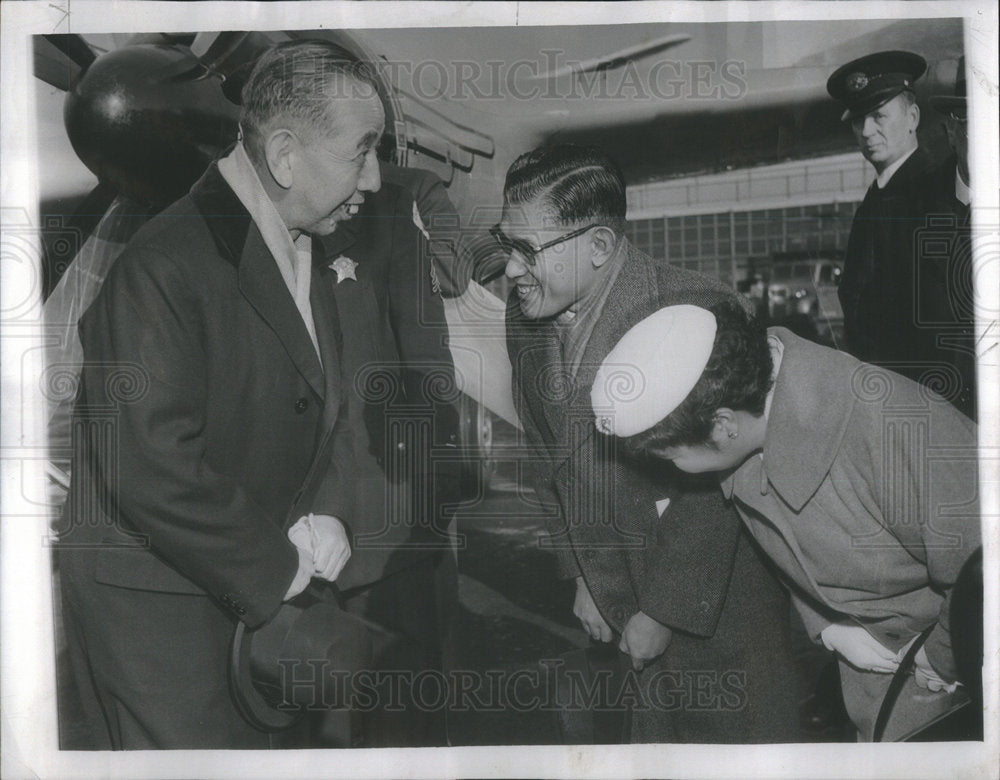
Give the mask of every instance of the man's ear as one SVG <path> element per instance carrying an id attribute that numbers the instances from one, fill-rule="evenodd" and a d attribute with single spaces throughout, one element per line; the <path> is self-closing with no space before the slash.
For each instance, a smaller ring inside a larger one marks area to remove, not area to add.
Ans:
<path id="1" fill-rule="evenodd" d="M 288 130 L 279 128 L 268 135 L 265 141 L 264 147 L 265 157 L 269 172 L 275 183 L 284 189 L 290 189 L 293 182 L 294 157 L 298 152 L 299 145 L 294 135 Z"/>
<path id="2" fill-rule="evenodd" d="M 713 426 L 711 434 L 712 440 L 719 449 L 729 446 L 734 440 L 738 438 L 740 431 L 739 421 L 735 413 L 730 408 L 719 408 L 713 417 Z"/>
<path id="3" fill-rule="evenodd" d="M 592 262 L 595 268 L 599 268 L 613 256 L 618 242 L 617 236 L 613 230 L 605 226 L 599 226 L 591 231 L 590 241 L 592 250 Z"/>
<path id="4" fill-rule="evenodd" d="M 912 129 L 915 134 L 919 126 L 920 116 L 920 111 L 919 106 L 914 102 L 909 108 L 913 118 L 912 123 Z"/>

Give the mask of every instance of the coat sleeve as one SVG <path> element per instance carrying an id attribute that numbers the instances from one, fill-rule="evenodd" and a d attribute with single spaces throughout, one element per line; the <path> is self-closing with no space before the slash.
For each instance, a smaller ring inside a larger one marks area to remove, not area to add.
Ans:
<path id="1" fill-rule="evenodd" d="M 653 545 L 646 558 L 645 573 L 637 588 L 641 611 L 670 628 L 705 637 L 713 635 L 725 604 L 734 563 L 741 525 L 734 510 L 727 506 L 717 484 L 681 484 L 680 489 L 672 491 L 671 503 L 659 522 L 656 534 L 652 536 Z"/>
<path id="2" fill-rule="evenodd" d="M 146 536 L 153 551 L 208 593 L 245 609 L 242 619 L 251 627 L 264 623 L 277 609 L 297 569 L 297 554 L 281 529 L 281 518 L 269 517 L 236 481 L 212 468 L 206 461 L 206 356 L 200 339 L 202 306 L 172 259 L 155 250 L 143 249 L 125 253 L 116 265 L 98 299 L 81 321 L 80 333 L 87 361 L 82 372 L 83 391 L 89 404 L 112 405 L 117 409 L 118 458 L 112 459 L 104 451 L 96 453 L 103 482 L 119 511 L 138 532 Z M 116 382 L 121 371 L 133 372 L 137 382 L 125 398 Z"/>
<path id="3" fill-rule="evenodd" d="M 939 399 L 930 403 L 926 442 L 921 446 L 910 431 L 913 426 L 884 427 L 877 450 L 879 461 L 893 464 L 893 473 L 879 476 L 879 495 L 885 525 L 912 556 L 927 566 L 927 586 L 944 595 L 935 627 L 924 645 L 928 659 L 944 680 L 952 681 L 958 678 L 951 646 L 950 616 L 952 592 L 962 566 L 982 543 L 978 483 L 977 426 L 947 403 Z"/>

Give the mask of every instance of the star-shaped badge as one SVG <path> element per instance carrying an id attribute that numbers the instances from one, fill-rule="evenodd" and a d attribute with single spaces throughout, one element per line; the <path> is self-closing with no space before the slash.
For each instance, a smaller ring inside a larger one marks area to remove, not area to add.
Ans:
<path id="1" fill-rule="evenodd" d="M 340 256 L 334 261 L 328 267 L 336 272 L 337 276 L 337 285 L 348 279 L 357 281 L 355 270 L 358 263 L 345 256 Z"/>

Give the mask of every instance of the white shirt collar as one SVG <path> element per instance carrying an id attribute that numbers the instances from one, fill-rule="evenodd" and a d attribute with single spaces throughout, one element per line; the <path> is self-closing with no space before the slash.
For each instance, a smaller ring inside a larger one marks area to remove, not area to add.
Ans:
<path id="1" fill-rule="evenodd" d="M 878 189 L 884 189 L 887 185 L 895 173 L 917 149 L 919 147 L 915 146 L 912 149 L 890 165 L 881 173 L 877 175 L 876 181 Z"/>
<path id="2" fill-rule="evenodd" d="M 298 310 L 318 356 L 320 355 L 310 300 L 312 261 L 311 254 L 312 238 L 303 232 L 295 242 L 266 192 L 242 143 L 238 142 L 230 154 L 218 162 L 218 170 L 250 215 L 260 232 L 265 245 L 272 255 Z"/>

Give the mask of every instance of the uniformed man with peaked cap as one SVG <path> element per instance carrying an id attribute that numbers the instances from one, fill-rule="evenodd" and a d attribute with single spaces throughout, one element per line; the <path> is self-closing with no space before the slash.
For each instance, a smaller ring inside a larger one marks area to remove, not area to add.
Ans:
<path id="1" fill-rule="evenodd" d="M 915 291 L 920 279 L 915 253 L 927 213 L 927 176 L 932 169 L 931 156 L 918 145 L 917 130 L 921 118 L 913 87 L 926 70 L 926 61 L 918 54 L 902 51 L 885 51 L 858 58 L 837 69 L 826 82 L 829 94 L 844 106 L 843 121 L 849 121 L 862 154 L 874 166 L 876 177 L 855 214 L 848 243 L 839 295 L 844 313 L 846 348 L 859 359 L 884 365 L 915 380 L 934 384 L 940 392 L 943 373 L 946 397 L 953 383 L 958 394 L 960 383 L 938 357 L 936 331 L 923 320 Z"/>

